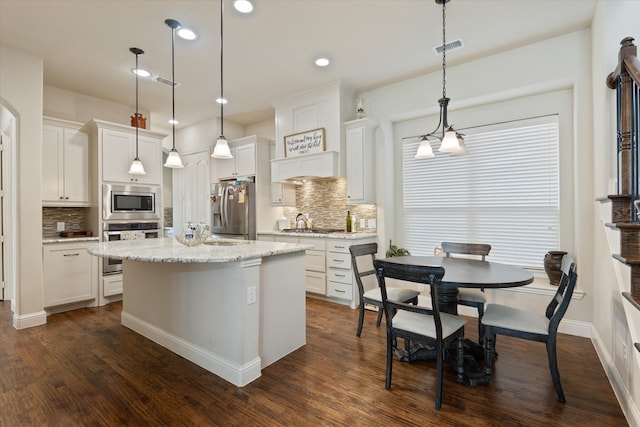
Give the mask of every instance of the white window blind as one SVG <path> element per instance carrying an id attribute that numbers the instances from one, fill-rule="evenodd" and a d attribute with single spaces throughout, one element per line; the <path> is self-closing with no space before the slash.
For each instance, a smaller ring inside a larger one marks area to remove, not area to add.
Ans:
<path id="1" fill-rule="evenodd" d="M 559 135 L 557 115 L 468 129 L 464 140 L 469 155 L 457 157 L 437 152 L 438 143 L 433 143 L 436 158 L 419 160 L 414 158 L 419 141 L 405 142 L 402 147 L 403 171 L 404 234 L 405 245 L 413 255 L 430 255 L 442 241 L 485 243 L 491 244 L 490 260 L 531 268 L 542 268 L 544 256 L 548 250 L 559 248 Z"/>

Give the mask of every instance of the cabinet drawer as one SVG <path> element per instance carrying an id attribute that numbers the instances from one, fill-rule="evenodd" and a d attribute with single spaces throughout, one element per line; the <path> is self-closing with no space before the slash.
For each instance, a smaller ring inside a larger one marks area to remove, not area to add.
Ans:
<path id="1" fill-rule="evenodd" d="M 346 253 L 341 253 L 327 252 L 327 267 L 332 268 L 336 268 L 351 269 L 351 261 L 350 254 Z"/>
<path id="2" fill-rule="evenodd" d="M 330 268 L 327 273 L 327 280 L 335 282 L 342 283 L 349 285 L 351 285 L 353 281 L 352 280 L 352 271 L 350 270 Z"/>
<path id="3" fill-rule="evenodd" d="M 298 239 L 300 244 L 311 245 L 313 246 L 312 250 L 325 251 L 326 245 L 326 240 L 322 238 L 306 238 L 302 237 Z"/>
<path id="4" fill-rule="evenodd" d="M 122 275 L 114 275 L 111 277 L 107 277 L 103 279 L 103 296 L 109 296 L 118 295 L 123 293 L 123 282 Z"/>
<path id="5" fill-rule="evenodd" d="M 327 296 L 334 297 L 351 300 L 352 298 L 352 286 L 342 283 L 338 283 L 329 281 L 327 285 Z"/>
<path id="6" fill-rule="evenodd" d="M 326 259 L 324 251 L 310 250 L 306 250 L 305 257 L 305 269 L 320 272 L 325 272 L 325 261 Z"/>
<path id="7" fill-rule="evenodd" d="M 327 241 L 327 251 L 333 252 L 350 254 L 349 250 L 350 244 L 345 240 L 331 240 Z"/>
<path id="8" fill-rule="evenodd" d="M 320 273 L 311 271 L 305 271 L 305 291 L 325 295 L 326 291 L 326 276 L 324 273 Z"/>

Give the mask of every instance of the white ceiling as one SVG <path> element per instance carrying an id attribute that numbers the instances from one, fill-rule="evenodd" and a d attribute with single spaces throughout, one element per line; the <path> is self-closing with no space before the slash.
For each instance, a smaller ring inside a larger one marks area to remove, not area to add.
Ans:
<path id="1" fill-rule="evenodd" d="M 240 124 L 248 124 L 274 116 L 270 102 L 341 79 L 360 92 L 439 69 L 442 61 L 431 49 L 442 41 L 442 9 L 434 0 L 254 0 L 254 12 L 247 16 L 233 10 L 232 0 L 225 0 L 224 37 L 224 93 L 229 102 L 225 108 L 225 118 Z M 220 5 L 218 0 L 0 0 L 0 44 L 43 58 L 44 84 L 127 105 L 135 106 L 135 79 L 131 72 L 136 60 L 129 47 L 139 47 L 146 52 L 139 59 L 141 66 L 166 79 L 171 79 L 171 30 L 163 21 L 170 17 L 199 33 L 199 40 L 190 42 L 176 38 L 176 114 L 181 127 L 219 116 L 219 106 L 214 102 L 220 91 Z M 597 0 L 452 0 L 447 5 L 447 41 L 463 38 L 465 48 L 447 53 L 447 65 L 457 64 L 590 26 Z M 171 87 L 146 79 L 140 79 L 140 108 L 151 112 L 156 125 L 166 126 L 171 114 Z M 312 64 L 317 55 L 325 55 L 333 61 L 328 68 L 320 69 Z M 442 88 L 433 87 L 433 98 L 425 101 L 435 104 Z"/>

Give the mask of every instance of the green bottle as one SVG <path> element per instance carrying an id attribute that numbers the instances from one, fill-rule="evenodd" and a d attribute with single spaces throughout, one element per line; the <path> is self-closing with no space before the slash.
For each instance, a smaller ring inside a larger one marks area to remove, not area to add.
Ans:
<path id="1" fill-rule="evenodd" d="M 348 211 L 346 219 L 346 232 L 351 232 L 352 230 L 352 218 L 350 214 L 350 211 Z"/>

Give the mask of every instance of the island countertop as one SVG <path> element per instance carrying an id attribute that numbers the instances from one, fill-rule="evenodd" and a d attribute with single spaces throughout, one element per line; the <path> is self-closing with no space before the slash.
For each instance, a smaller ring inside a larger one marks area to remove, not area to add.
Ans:
<path id="1" fill-rule="evenodd" d="M 217 239 L 210 239 L 197 246 L 185 246 L 173 238 L 158 238 L 156 239 L 131 240 L 104 242 L 88 249 L 89 253 L 96 256 L 107 257 L 116 259 L 149 262 L 174 263 L 217 263 L 234 262 L 302 251 L 310 248 L 312 246 L 301 244 L 257 241 L 249 240 Z"/>

